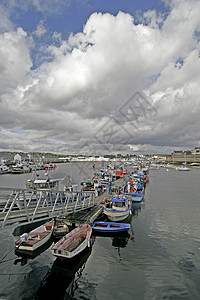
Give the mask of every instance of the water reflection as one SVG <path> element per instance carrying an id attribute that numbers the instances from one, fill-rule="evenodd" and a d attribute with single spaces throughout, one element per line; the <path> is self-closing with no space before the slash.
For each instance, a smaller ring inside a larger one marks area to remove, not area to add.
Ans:
<path id="1" fill-rule="evenodd" d="M 33 295 L 33 299 L 72 299 L 74 294 L 78 287 L 77 282 L 81 278 L 84 268 L 85 270 L 86 263 L 91 253 L 93 244 L 96 237 L 92 237 L 92 246 L 86 249 L 74 258 L 62 262 L 58 257 L 54 262 L 51 269 L 50 269 L 42 280 L 39 288 L 35 294 Z"/>
<path id="2" fill-rule="evenodd" d="M 15 253 L 18 258 L 16 259 L 15 259 L 14 263 L 15 265 L 19 263 L 21 263 L 22 266 L 26 264 L 28 261 L 28 259 L 33 259 L 40 255 L 42 253 L 46 250 L 51 246 L 53 242 L 53 238 L 50 238 L 44 245 L 33 251 L 20 250 L 20 251 L 15 250 Z"/>
<path id="3" fill-rule="evenodd" d="M 132 204 L 132 215 L 135 217 L 137 217 L 142 210 L 143 208 L 144 210 L 145 206 L 144 199 L 143 201 L 138 203 L 134 202 Z"/>

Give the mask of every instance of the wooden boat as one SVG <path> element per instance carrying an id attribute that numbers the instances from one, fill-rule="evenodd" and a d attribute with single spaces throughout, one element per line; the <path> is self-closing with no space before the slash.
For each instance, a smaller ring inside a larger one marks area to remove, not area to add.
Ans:
<path id="1" fill-rule="evenodd" d="M 19 252 L 20 251 L 33 251 L 37 249 L 43 245 L 51 238 L 54 226 L 54 220 L 53 220 L 46 223 L 27 233 L 22 234 L 19 239 L 15 242 L 15 250 Z"/>
<path id="2" fill-rule="evenodd" d="M 91 224 L 92 230 L 99 232 L 104 232 L 108 233 L 121 232 L 126 231 L 130 229 L 130 224 L 126 223 L 122 223 L 106 222 L 96 221 Z"/>
<path id="3" fill-rule="evenodd" d="M 57 221 L 54 227 L 53 232 L 53 237 L 56 239 L 60 238 L 67 234 L 69 232 L 69 228 L 67 224 L 65 222 L 61 221 Z"/>
<path id="4" fill-rule="evenodd" d="M 118 196 L 114 196 L 111 200 L 107 200 L 107 202 L 104 208 L 104 213 L 110 221 L 122 221 L 126 219 L 129 215 L 131 212 L 131 204 L 127 197 L 122 195 L 116 195 Z"/>
<path id="5" fill-rule="evenodd" d="M 68 259 L 72 258 L 84 250 L 85 248 L 90 246 L 90 238 L 92 233 L 92 229 L 90 225 L 88 224 L 83 224 L 83 225 L 74 229 L 57 242 L 52 248 L 52 252 L 54 256 L 59 257 L 61 260 Z"/>
<path id="6" fill-rule="evenodd" d="M 14 264 L 20 263 L 25 264 L 26 264 L 29 259 L 33 259 L 35 258 L 45 251 L 51 246 L 53 242 L 53 238 L 51 237 L 50 239 L 41 246 L 35 250 L 34 251 L 20 250 L 21 249 L 17 250 L 15 247 L 15 254 L 17 257 L 14 262 Z"/>

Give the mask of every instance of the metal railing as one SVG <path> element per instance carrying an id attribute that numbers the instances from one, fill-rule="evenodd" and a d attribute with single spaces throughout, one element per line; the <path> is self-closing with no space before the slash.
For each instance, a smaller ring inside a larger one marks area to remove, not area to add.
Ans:
<path id="1" fill-rule="evenodd" d="M 78 211 L 89 208 L 95 205 L 97 201 L 97 197 L 95 197 L 95 192 L 66 192 L 57 190 L 55 191 L 47 189 L 39 189 L 35 190 L 29 189 L 21 189 L 17 188 L 13 189 L 9 188 L 0 188 L 1 197 L 0 202 L 0 217 L 1 227 L 3 228 L 6 224 L 18 222 L 32 222 L 36 220 L 40 220 L 44 219 L 48 217 L 50 218 L 55 217 L 59 215 L 66 215 Z"/>

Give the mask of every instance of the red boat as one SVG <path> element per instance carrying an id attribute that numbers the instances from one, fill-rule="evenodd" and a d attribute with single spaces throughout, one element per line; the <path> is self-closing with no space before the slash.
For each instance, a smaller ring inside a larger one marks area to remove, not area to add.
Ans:
<path id="1" fill-rule="evenodd" d="M 52 247 L 52 252 L 54 256 L 58 257 L 62 260 L 71 258 L 75 256 L 84 250 L 85 248 L 90 246 L 90 238 L 92 233 L 92 229 L 90 225 L 88 224 L 83 224 L 83 225 L 74 229 L 70 232 L 67 234 Z"/>

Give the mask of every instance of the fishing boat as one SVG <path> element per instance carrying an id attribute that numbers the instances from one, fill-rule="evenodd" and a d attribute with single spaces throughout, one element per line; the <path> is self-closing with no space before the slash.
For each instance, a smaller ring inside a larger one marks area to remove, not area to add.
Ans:
<path id="1" fill-rule="evenodd" d="M 127 182 L 125 186 L 123 188 L 123 194 L 130 197 L 131 200 L 135 202 L 141 202 L 143 200 L 144 196 L 144 186 L 138 181 L 134 181 L 130 180 L 132 181 Z"/>
<path id="2" fill-rule="evenodd" d="M 85 248 L 90 246 L 90 238 L 92 233 L 92 229 L 90 225 L 88 224 L 83 224 L 83 225 L 74 229 L 57 242 L 52 248 L 52 252 L 54 256 L 58 257 L 62 260 L 69 259 L 74 257 L 83 251 Z"/>
<path id="3" fill-rule="evenodd" d="M 44 166 L 44 169 L 53 169 L 57 168 L 57 165 L 55 164 L 48 164 Z"/>
<path id="4" fill-rule="evenodd" d="M 122 232 L 126 231 L 130 229 L 130 224 L 126 223 L 120 223 L 110 222 L 96 221 L 91 224 L 92 230 L 96 231 L 97 232 L 113 233 Z"/>
<path id="5" fill-rule="evenodd" d="M 122 195 L 117 195 L 115 196 L 106 202 L 104 209 L 104 213 L 110 221 L 122 221 L 124 220 L 130 215 L 131 211 L 131 204 L 127 197 Z"/>
<path id="6" fill-rule="evenodd" d="M 27 180 L 26 185 L 27 189 L 36 190 L 58 190 L 59 188 L 60 181 L 64 180 L 63 179 L 53 178 L 49 178 L 48 176 L 45 178 L 37 178 L 37 174 L 36 176 L 36 178 L 34 174 L 33 178 Z"/>
<path id="7" fill-rule="evenodd" d="M 22 234 L 19 239 L 15 242 L 15 249 L 17 252 L 22 251 L 33 251 L 44 245 L 47 241 L 51 238 L 54 226 L 54 220 L 53 220 L 46 223 L 27 233 Z"/>
<path id="8" fill-rule="evenodd" d="M 56 196 L 51 192 L 54 192 L 59 191 L 60 187 L 60 182 L 63 181 L 63 178 L 59 179 L 60 178 L 50 178 L 49 179 L 48 174 L 44 173 L 46 178 L 42 177 L 40 179 L 40 177 L 35 171 L 32 177 L 26 181 L 26 187 L 27 189 L 24 193 L 24 195 L 19 195 L 18 199 L 16 200 L 16 204 L 19 208 L 20 209 L 25 209 L 24 196 L 25 194 L 26 203 L 27 207 L 35 208 L 37 206 L 38 202 L 38 196 L 40 193 L 40 206 L 53 206 L 56 200 Z M 60 198 L 57 202 L 57 206 L 61 203 Z"/>

